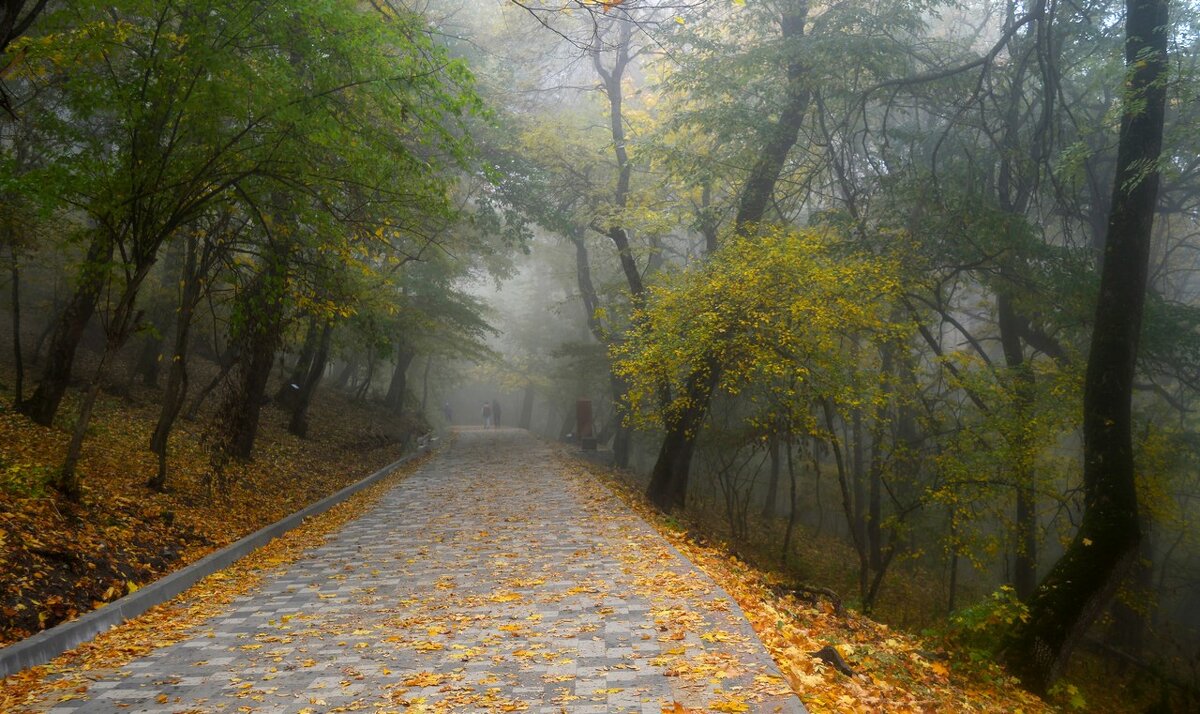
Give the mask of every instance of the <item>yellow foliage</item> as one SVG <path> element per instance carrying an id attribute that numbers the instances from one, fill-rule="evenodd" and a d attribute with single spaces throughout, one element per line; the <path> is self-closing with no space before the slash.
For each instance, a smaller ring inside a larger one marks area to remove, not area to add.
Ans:
<path id="1" fill-rule="evenodd" d="M 635 315 L 628 339 L 612 348 L 616 372 L 628 383 L 633 421 L 643 425 L 654 425 L 666 416 L 660 395 L 667 384 L 674 399 L 664 407 L 667 412 L 688 406 L 681 386 L 691 374 L 706 374 L 712 365 L 718 369 L 717 389 L 731 395 L 751 391 L 770 417 L 802 422 L 813 399 L 832 399 L 837 405 L 858 406 L 880 400 L 875 351 L 862 348 L 866 344 L 899 340 L 910 333 L 909 324 L 889 321 L 890 306 L 901 290 L 898 264 L 887 258 L 850 249 L 834 231 L 822 229 L 791 230 L 777 228 L 749 237 L 733 238 L 705 263 L 670 278 L 652 290 L 644 308 Z"/>

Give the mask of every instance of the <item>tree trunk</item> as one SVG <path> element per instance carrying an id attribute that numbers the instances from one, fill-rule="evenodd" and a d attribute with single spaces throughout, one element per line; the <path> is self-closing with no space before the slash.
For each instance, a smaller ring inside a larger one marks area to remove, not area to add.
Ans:
<path id="1" fill-rule="evenodd" d="M 780 440 L 777 433 L 773 433 L 768 436 L 769 474 L 767 488 L 760 517 L 766 520 L 775 516 L 778 499 L 778 492 L 781 470 Z"/>
<path id="2" fill-rule="evenodd" d="M 136 322 L 135 307 L 138 291 L 150 267 L 148 262 L 137 267 L 125 284 L 106 327 L 106 337 L 104 351 L 94 373 L 75 421 L 63 463 L 53 479 L 53 486 L 68 500 L 78 502 L 82 494 L 82 490 L 77 468 L 90 419 L 109 363 L 126 343 Z"/>
<path id="3" fill-rule="evenodd" d="M 10 268 L 11 284 L 12 308 L 13 313 L 12 322 L 12 337 L 15 374 L 14 393 L 14 405 L 20 408 L 23 400 L 24 366 L 21 342 L 20 274 L 19 262 L 15 245 L 10 242 L 11 260 Z M 9 235 L 12 241 L 13 236 Z"/>
<path id="4" fill-rule="evenodd" d="M 187 359 L 192 319 L 202 291 L 202 283 L 198 268 L 198 236 L 188 233 L 182 283 L 183 287 L 179 302 L 175 331 L 175 337 L 166 386 L 163 393 L 159 416 L 150 444 L 151 451 L 157 456 L 157 471 L 147 484 L 148 488 L 160 492 L 165 490 L 168 471 L 168 450 L 170 433 L 185 400 L 188 386 Z"/>
<path id="5" fill-rule="evenodd" d="M 375 372 L 377 357 L 374 349 L 369 349 L 368 356 L 367 373 L 362 383 L 356 393 L 355 397 L 360 400 L 364 399 L 368 393 L 372 384 Z"/>
<path id="6" fill-rule="evenodd" d="M 289 423 L 288 429 L 290 433 L 301 438 L 306 438 L 308 426 L 307 412 L 318 385 L 324 374 L 330 351 L 333 328 L 333 322 L 330 318 L 326 322 L 321 331 L 315 353 L 309 360 L 309 369 L 302 382 L 294 400 L 295 404 Z"/>
<path id="7" fill-rule="evenodd" d="M 708 370 L 697 370 L 692 373 L 685 384 L 681 399 L 682 407 L 670 409 L 667 415 L 667 429 L 647 490 L 647 496 L 657 508 L 668 511 L 685 506 L 689 479 L 690 465 L 696 438 L 707 415 L 710 398 L 720 376 L 715 360 L 708 356 Z"/>
<path id="8" fill-rule="evenodd" d="M 98 232 L 92 238 L 84 262 L 79 271 L 78 281 L 74 292 L 58 318 L 53 331 L 41 379 L 30 398 L 20 404 L 21 411 L 36 423 L 46 426 L 52 424 L 70 380 L 75 355 L 85 328 L 93 315 L 102 289 L 106 281 L 108 265 L 115 246 L 108 236 Z"/>
<path id="9" fill-rule="evenodd" d="M 869 553 L 870 567 L 877 573 L 883 573 L 885 560 L 883 553 L 882 520 L 882 502 L 884 465 L 881 446 L 884 421 L 884 409 L 881 407 L 875 419 L 874 436 L 874 444 L 868 478 L 868 501 L 864 534 Z"/>
<path id="10" fill-rule="evenodd" d="M 228 394 L 217 420 L 223 433 L 218 442 L 217 467 L 225 456 L 247 461 L 251 456 L 256 438 L 262 407 L 266 401 L 266 389 L 282 334 L 284 305 L 288 270 L 287 259 L 277 251 L 271 251 L 266 258 L 266 264 L 241 297 L 239 311 L 244 321 L 235 328 L 235 340 L 241 344 L 238 376 L 233 390 Z"/>
<path id="11" fill-rule="evenodd" d="M 1108 639 L 1117 649 L 1133 657 L 1140 658 L 1145 654 L 1147 643 L 1147 632 L 1150 616 L 1157 604 L 1157 594 L 1154 587 L 1154 562 L 1156 550 L 1153 535 L 1153 520 L 1149 512 L 1144 512 L 1142 519 L 1142 540 L 1137 561 L 1123 588 L 1127 597 L 1119 597 L 1113 604 L 1111 616 L 1112 624 Z"/>
<path id="12" fill-rule="evenodd" d="M 421 418 L 428 421 L 427 412 L 427 406 L 429 391 L 429 378 L 433 359 L 432 355 L 428 355 L 426 361 L 422 375 L 422 394 L 420 404 L 420 410 Z"/>
<path id="13" fill-rule="evenodd" d="M 869 610 L 869 589 L 870 565 L 866 547 L 855 524 L 849 475 L 845 457 L 836 432 L 833 409 L 829 399 L 824 399 L 821 404 L 828 433 L 827 442 L 831 448 L 834 456 L 842 502 L 843 511 L 859 563 L 858 575 L 860 596 L 865 613 Z"/>
<path id="14" fill-rule="evenodd" d="M 597 73 L 601 77 L 609 105 L 610 130 L 617 167 L 617 179 L 614 194 L 614 206 L 621 211 L 627 206 L 632 167 L 627 154 L 625 128 L 622 111 L 623 98 L 622 87 L 623 75 L 630 58 L 629 50 L 633 31 L 633 23 L 623 22 L 618 25 L 618 39 L 614 46 L 615 56 L 613 65 L 610 69 L 603 66 L 598 45 L 593 48 L 593 65 Z M 620 264 L 635 304 L 639 304 L 644 294 L 644 285 L 631 248 L 627 231 L 615 223 L 607 228 L 607 234 L 617 249 Z"/>
<path id="15" fill-rule="evenodd" d="M 222 447 L 223 454 L 242 460 L 249 460 L 252 454 L 262 409 L 266 401 L 266 389 L 273 366 L 279 334 L 275 319 L 265 316 L 265 324 L 261 325 L 262 330 L 251 337 L 239 363 L 239 372 L 235 389 L 231 393 L 222 412 L 221 421 L 227 434 Z"/>
<path id="16" fill-rule="evenodd" d="M 959 547 L 957 541 L 957 520 L 955 509 L 952 505 L 947 509 L 949 513 L 949 536 L 951 547 L 949 567 L 949 577 L 947 607 L 947 615 L 953 614 L 957 607 L 958 576 L 959 566 Z"/>
<path id="17" fill-rule="evenodd" d="M 524 389 L 522 404 L 519 420 L 519 427 L 526 430 L 530 429 L 532 421 L 535 391 L 532 384 L 527 384 Z"/>
<path id="18" fill-rule="evenodd" d="M 154 335 L 147 335 L 141 340 L 141 344 L 135 364 L 133 377 L 141 377 L 142 384 L 148 387 L 154 387 L 158 386 L 158 380 L 161 364 L 160 358 L 165 339 L 162 333 Z M 132 385 L 131 379 L 128 386 Z"/>
<path id="19" fill-rule="evenodd" d="M 397 415 L 402 414 L 407 387 L 407 371 L 416 355 L 415 351 L 409 348 L 403 340 L 397 340 L 395 367 L 385 400 L 388 408 Z"/>
<path id="20" fill-rule="evenodd" d="M 195 397 L 184 413 L 184 418 L 188 421 L 194 421 L 198 415 L 200 409 L 207 398 L 211 393 L 228 375 L 239 360 L 239 354 L 237 346 L 230 344 L 217 359 L 220 367 L 217 375 L 211 380 L 206 385 Z"/>
<path id="21" fill-rule="evenodd" d="M 335 389 L 345 389 L 354 375 L 357 371 L 359 366 L 357 355 L 352 355 L 348 357 L 346 362 L 339 372 L 332 385 Z"/>
<path id="22" fill-rule="evenodd" d="M 868 490 L 865 457 L 864 431 L 861 408 L 855 408 L 851 420 L 851 449 L 853 462 L 851 469 L 853 496 L 853 521 L 852 526 L 856 532 L 856 539 L 865 546 L 867 542 L 867 494 Z"/>
<path id="23" fill-rule="evenodd" d="M 609 344 L 609 339 L 598 316 L 599 298 L 591 278 L 589 256 L 583 235 L 576 233 L 569 236 L 575 248 L 577 283 L 584 306 L 587 326 L 593 337 L 602 344 Z M 614 412 L 614 434 L 612 448 L 614 467 L 627 468 L 629 463 L 632 429 L 625 425 L 625 416 L 628 412 L 628 401 L 626 397 L 626 384 L 610 370 L 610 383 Z"/>
<path id="24" fill-rule="evenodd" d="M 712 204 L 712 181 L 707 179 L 702 182 L 701 200 L 697 220 L 697 227 L 705 242 L 705 254 L 711 256 L 717 251 L 719 234 L 719 217 Z"/>
<path id="25" fill-rule="evenodd" d="M 1002 290 L 997 296 L 997 308 L 1000 339 L 1012 385 L 1013 424 L 1006 437 L 1010 453 L 1008 466 L 1016 491 L 1015 534 L 1016 538 L 1013 574 L 1013 583 L 1016 594 L 1024 602 L 1028 602 L 1036 587 L 1037 553 L 1037 536 L 1035 476 L 1032 460 L 1031 434 L 1026 425 L 1031 413 L 1035 387 L 1033 374 L 1025 360 L 1018 330 L 1018 318 L 1012 304 L 1012 297 Z"/>
<path id="26" fill-rule="evenodd" d="M 316 316 L 310 314 L 303 344 L 296 363 L 275 394 L 274 400 L 281 408 L 294 411 L 297 404 L 298 394 L 310 371 L 310 367 L 318 349 L 318 343 L 323 333 Z"/>
<path id="27" fill-rule="evenodd" d="M 618 468 L 627 468 L 629 464 L 631 443 L 633 430 L 626 422 L 629 410 L 627 395 L 627 384 L 610 370 L 610 380 L 613 397 L 613 417 L 614 433 L 612 445 L 613 465 Z"/>
<path id="28" fill-rule="evenodd" d="M 1157 168 L 1162 147 L 1169 26 L 1167 0 L 1126 0 L 1126 60 L 1128 75 L 1119 143 L 1115 183 L 1084 390 L 1084 514 L 1076 537 L 1036 590 L 1029 607 L 1030 621 L 1019 626 L 1007 655 L 1010 666 L 1028 688 L 1042 695 L 1062 672 L 1083 634 L 1107 605 L 1121 579 L 1136 559 L 1140 538 L 1136 484 L 1133 459 L 1131 397 L 1148 275 L 1150 246 L 1159 180 Z"/>
<path id="29" fill-rule="evenodd" d="M 789 480 L 789 513 L 782 545 L 781 562 L 785 565 L 787 564 L 791 541 L 798 516 L 797 483 L 792 451 L 791 436 L 790 430 L 785 441 L 786 455 L 786 463 Z"/>
<path id="30" fill-rule="evenodd" d="M 666 434 L 652 473 L 647 495 L 656 506 L 667 509 L 684 503 L 691 460 L 699 430 L 707 413 L 712 390 L 719 381 L 719 366 L 710 354 L 686 381 L 687 407 L 665 419 Z M 743 187 L 735 220 L 735 232 L 741 235 L 751 234 L 762 220 L 790 150 L 795 144 L 811 99 L 811 93 L 804 83 L 806 71 L 798 57 L 792 57 L 787 66 L 787 100 Z M 781 17 L 781 32 L 785 41 L 795 42 L 803 37 L 808 10 L 807 1 L 797 0 L 794 8 Z"/>

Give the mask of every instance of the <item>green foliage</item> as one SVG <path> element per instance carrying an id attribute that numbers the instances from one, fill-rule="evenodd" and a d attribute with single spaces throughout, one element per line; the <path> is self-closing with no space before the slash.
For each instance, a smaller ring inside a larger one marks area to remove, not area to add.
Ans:
<path id="1" fill-rule="evenodd" d="M 14 187 L 49 186 L 58 201 L 86 211 L 118 248 L 124 280 L 134 292 L 161 246 L 219 202 L 239 203 L 267 242 L 325 256 L 340 269 L 369 273 L 420 253 L 432 232 L 456 218 L 449 194 L 457 169 L 466 167 L 471 152 L 463 121 L 484 111 L 464 63 L 452 60 L 434 44 L 420 15 L 375 12 L 349 2 L 252 3 L 176 3 L 165 0 L 128 0 L 118 3 L 74 3 L 48 17 L 43 33 L 22 40 L 22 79 L 46 85 L 39 99 L 55 106 L 44 123 L 46 162 L 23 175 Z M 346 313 L 346 299 L 324 307 L 324 311 Z"/>
<path id="2" fill-rule="evenodd" d="M 18 498 L 41 498 L 50 494 L 52 490 L 50 485 L 54 474 L 53 468 L 46 466 L 41 466 L 24 463 L 12 463 L 10 464 L 0 464 L 0 491 Z"/>
<path id="3" fill-rule="evenodd" d="M 1051 687 L 1048 693 L 1052 700 L 1065 701 L 1070 708 L 1078 711 L 1082 711 L 1088 708 L 1087 700 L 1077 686 L 1064 680 L 1060 680 Z"/>
<path id="4" fill-rule="evenodd" d="M 966 653 L 973 662 L 991 660 L 1005 644 L 1015 624 L 1028 621 L 1028 610 L 1020 601 L 1011 587 L 1003 586 L 986 598 L 951 615 L 947 630 L 947 639 L 958 649 Z"/>

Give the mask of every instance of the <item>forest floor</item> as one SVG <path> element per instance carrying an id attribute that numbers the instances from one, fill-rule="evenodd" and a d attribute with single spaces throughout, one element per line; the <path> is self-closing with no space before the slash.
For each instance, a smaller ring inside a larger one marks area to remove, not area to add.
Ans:
<path id="1" fill-rule="evenodd" d="M 578 467 L 606 483 L 627 505 L 652 524 L 678 549 L 736 600 L 792 687 L 812 712 L 1040 712 L 1055 711 L 1068 700 L 1047 703 L 1023 690 L 1015 680 L 994 664 L 974 663 L 967 666 L 938 642 L 921 638 L 855 613 L 821 593 L 792 591 L 777 574 L 756 566 L 735 555 L 728 545 L 703 534 L 706 529 L 679 516 L 665 516 L 648 504 L 641 492 L 620 472 L 583 462 Z M 827 648 L 835 650 L 846 670 L 815 654 Z"/>
<path id="2" fill-rule="evenodd" d="M 287 414 L 272 406 L 265 407 L 253 461 L 227 467 L 222 488 L 210 483 L 209 455 L 204 445 L 209 422 L 206 414 L 192 423 L 180 418 L 170 443 L 170 470 L 165 494 L 153 492 L 144 485 L 156 469 L 156 458 L 147 448 L 158 412 L 158 390 L 136 386 L 120 397 L 105 392 L 96 408 L 80 465 L 84 494 L 80 504 L 64 503 L 46 483 L 63 458 L 77 404 L 78 393 L 70 392 L 53 427 L 40 427 L 12 409 L 11 374 L 0 373 L 0 383 L 8 394 L 0 402 L 0 645 L 7 644 L 92 610 L 310 504 L 399 458 L 406 430 L 394 416 L 373 405 L 352 401 L 328 389 L 320 390 L 310 410 L 309 439 L 302 440 L 286 433 Z"/>
<path id="3" fill-rule="evenodd" d="M 1006 600 L 986 597 L 948 621 L 942 614 L 935 628 L 915 625 L 931 607 L 920 594 L 929 575 L 898 570 L 890 576 L 896 581 L 892 616 L 903 624 L 894 627 L 844 606 L 838 588 L 852 579 L 856 560 L 851 548 L 830 538 L 812 540 L 801 528 L 794 537 L 793 557 L 806 562 L 779 564 L 776 538 L 769 554 L 753 543 L 732 544 L 720 514 L 701 512 L 665 515 L 650 505 L 643 495 L 644 482 L 624 471 L 580 460 L 578 468 L 603 482 L 736 600 L 802 700 L 813 712 L 906 711 L 1022 712 L 1075 711 L 1111 714 L 1138 711 L 1175 711 L 1155 708 L 1162 692 L 1157 680 L 1084 651 L 1077 653 L 1068 672 L 1047 702 L 1028 693 L 995 661 L 992 649 L 1017 613 Z M 842 672 L 811 655 L 829 645 L 835 648 L 852 674 Z M 796 578 L 800 570 L 810 575 L 802 585 Z"/>

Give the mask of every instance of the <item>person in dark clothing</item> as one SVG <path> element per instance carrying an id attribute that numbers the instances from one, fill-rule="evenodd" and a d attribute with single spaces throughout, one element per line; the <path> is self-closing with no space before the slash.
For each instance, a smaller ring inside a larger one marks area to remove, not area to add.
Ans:
<path id="1" fill-rule="evenodd" d="M 493 399 L 491 403 L 492 424 L 496 427 L 499 427 L 501 423 L 501 407 L 497 400 Z"/>

